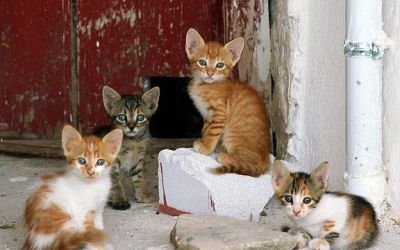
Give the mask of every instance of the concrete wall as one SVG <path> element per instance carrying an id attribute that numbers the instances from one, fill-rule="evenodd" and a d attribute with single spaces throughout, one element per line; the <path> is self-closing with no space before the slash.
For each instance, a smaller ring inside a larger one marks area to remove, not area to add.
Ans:
<path id="1" fill-rule="evenodd" d="M 278 158 L 288 160 L 298 166 L 300 170 L 309 172 L 315 165 L 328 160 L 331 165 L 331 176 L 330 181 L 332 189 L 343 189 L 343 175 L 345 167 L 345 70 L 343 50 L 343 45 L 345 37 L 345 1 L 330 0 L 326 1 L 255 0 L 245 1 L 229 0 L 224 2 L 224 19 L 227 20 L 224 37 L 228 40 L 241 36 L 245 37 L 246 45 L 238 65 L 238 71 L 240 80 L 250 83 L 263 93 L 268 105 L 272 122 L 272 128 L 276 142 L 276 153 Z M 273 81 L 270 81 L 270 73 Z"/>
<path id="2" fill-rule="evenodd" d="M 343 46 L 345 38 L 345 0 L 307 1 L 274 0 L 269 2 L 271 17 L 270 40 L 271 54 L 265 53 L 268 43 L 268 37 L 257 44 L 257 37 L 263 37 L 269 30 L 261 27 L 267 25 L 265 9 L 262 16 L 265 23 L 257 29 L 248 24 L 236 26 L 253 42 L 251 49 L 245 50 L 243 61 L 239 66 L 240 79 L 249 81 L 254 85 L 263 81 L 264 90 L 270 90 L 272 94 L 270 104 L 272 125 L 276 140 L 276 156 L 294 163 L 303 171 L 309 171 L 320 162 L 329 161 L 331 168 L 330 189 L 335 190 L 343 189 L 343 176 L 345 169 L 345 59 L 343 52 Z M 400 72 L 400 2 L 393 0 L 384 0 L 383 5 L 383 28 L 391 42 L 391 48 L 384 53 L 383 64 L 383 157 L 388 184 L 386 199 L 396 216 L 400 218 L 400 136 L 400 86 L 399 82 Z M 270 67 L 272 82 L 270 88 L 265 72 Z M 248 7 L 260 1 L 250 1 Z M 271 63 L 268 67 L 268 56 L 271 56 Z M 234 8 L 232 13 L 239 13 Z"/>
<path id="3" fill-rule="evenodd" d="M 309 171 L 316 165 L 327 160 L 331 165 L 330 188 L 335 190 L 343 188 L 343 175 L 345 167 L 345 59 L 343 53 L 343 45 L 345 37 L 345 0 L 336 1 L 332 0 L 326 1 L 286 1 L 272 1 L 272 23 L 271 32 L 272 54 L 271 71 L 274 83 L 272 124 L 277 140 L 277 149 L 278 157 L 297 164 L 302 171 Z"/>
<path id="4" fill-rule="evenodd" d="M 327 161 L 331 164 L 330 190 L 343 190 L 343 176 L 345 169 L 345 59 L 343 52 L 343 46 L 345 38 L 345 0 L 334 0 L 320 1 L 316 0 L 304 1 L 276 0 L 269 1 L 271 28 L 266 27 L 268 23 L 267 1 L 251 0 L 244 7 L 232 0 L 229 14 L 232 22 L 236 25 L 227 28 L 231 33 L 227 37 L 245 36 L 250 43 L 244 51 L 239 68 L 240 78 L 263 90 L 267 94 L 271 91 L 270 105 L 272 125 L 276 140 L 276 153 L 278 158 L 287 160 L 299 166 L 300 170 L 309 171 L 320 162 Z M 399 134 L 400 128 L 400 32 L 400 2 L 393 0 L 384 0 L 383 5 L 383 28 L 391 42 L 391 48 L 384 53 L 383 62 L 383 158 L 388 184 L 386 199 L 398 220 L 400 216 L 400 138 Z M 267 74 L 269 67 L 272 78 L 270 87 Z M 262 3 L 262 11 L 254 11 L 254 6 L 258 6 Z M 253 21 L 258 21 L 256 26 L 252 26 Z M 269 45 L 271 49 L 271 55 L 267 50 Z M 267 35 L 270 31 L 270 44 Z M 249 19 L 242 18 L 249 15 Z"/>
<path id="5" fill-rule="evenodd" d="M 388 37 L 391 39 L 391 48 L 385 52 L 383 59 L 383 106 L 384 110 L 383 117 L 383 161 L 385 166 L 388 179 L 388 187 L 387 200 L 399 218 L 400 212 L 400 162 L 400 83 L 399 85 L 400 71 L 400 2 L 393 0 L 385 0 L 383 3 L 383 28 Z"/>

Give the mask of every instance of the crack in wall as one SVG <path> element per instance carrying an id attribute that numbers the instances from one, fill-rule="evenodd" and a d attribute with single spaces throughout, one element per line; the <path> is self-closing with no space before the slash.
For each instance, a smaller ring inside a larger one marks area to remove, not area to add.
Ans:
<path id="1" fill-rule="evenodd" d="M 71 12 L 71 70 L 71 94 L 70 96 L 71 100 L 72 112 L 71 121 L 70 121 L 75 128 L 78 128 L 79 122 L 78 124 L 79 115 L 78 117 L 79 94 L 79 89 L 78 66 L 78 47 L 77 24 L 77 0 L 71 0 L 70 6 Z"/>

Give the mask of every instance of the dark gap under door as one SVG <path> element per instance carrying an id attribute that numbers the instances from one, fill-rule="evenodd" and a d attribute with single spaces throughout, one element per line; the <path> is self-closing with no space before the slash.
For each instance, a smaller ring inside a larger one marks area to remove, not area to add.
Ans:
<path id="1" fill-rule="evenodd" d="M 178 77 L 150 77 L 150 86 L 153 87 L 158 86 L 160 89 L 160 97 L 158 109 L 153 117 L 152 117 L 150 125 L 150 132 L 153 137 L 162 138 L 193 138 L 200 137 L 203 124 L 203 120 L 201 116 L 194 106 L 192 101 L 188 95 L 187 88 L 190 78 Z"/>

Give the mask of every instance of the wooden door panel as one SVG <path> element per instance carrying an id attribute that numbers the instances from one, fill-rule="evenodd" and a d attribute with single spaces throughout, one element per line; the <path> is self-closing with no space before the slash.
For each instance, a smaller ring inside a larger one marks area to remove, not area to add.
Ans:
<path id="1" fill-rule="evenodd" d="M 77 1 L 77 75 L 78 89 L 75 91 L 71 84 L 71 70 L 75 62 L 71 58 L 72 51 L 71 32 L 71 0 L 63 1 L 21 1 L 5 0 L 0 2 L 0 101 L 0 131 L 7 130 L 32 133 L 48 139 L 58 135 L 63 124 L 73 122 L 73 108 L 77 108 L 78 123 L 82 132 L 87 133 L 102 125 L 109 123 L 102 104 L 101 90 L 104 85 L 108 85 L 123 93 L 142 92 L 143 79 L 147 77 L 168 76 L 181 77 L 188 76 L 189 72 L 184 47 L 185 34 L 189 27 L 194 27 L 207 39 L 214 39 L 222 27 L 222 0 L 197 1 L 193 0 L 172 0 L 168 1 L 150 0 L 137 0 L 115 1 L 104 0 L 90 1 Z M 78 103 L 74 102 L 72 93 L 79 96 Z"/>
<path id="2" fill-rule="evenodd" d="M 71 112 L 69 88 L 70 74 L 69 68 L 70 40 L 70 30 L 68 1 L 62 1 L 42 0 L 39 5 L 37 1 L 20 1 L 6 0 L 0 2 L 0 98 L 1 102 L 0 109 L 0 130 L 9 130 L 21 132 L 28 132 L 47 137 L 53 137 L 56 128 L 69 121 Z"/>
<path id="3" fill-rule="evenodd" d="M 94 5 L 92 1 L 78 1 L 78 16 L 79 62 L 79 121 L 81 129 L 86 132 L 91 132 L 97 127 L 109 123 L 102 104 L 101 90 L 104 85 L 108 85 L 123 93 L 141 93 L 143 88 L 143 78 L 155 76 L 187 76 L 189 72 L 184 48 L 186 31 L 191 27 L 198 29 L 203 35 L 209 39 L 215 38 L 217 25 L 220 23 L 216 20 L 221 17 L 221 1 L 173 0 L 169 1 L 149 0 L 134 0 L 118 1 L 100 0 Z"/>

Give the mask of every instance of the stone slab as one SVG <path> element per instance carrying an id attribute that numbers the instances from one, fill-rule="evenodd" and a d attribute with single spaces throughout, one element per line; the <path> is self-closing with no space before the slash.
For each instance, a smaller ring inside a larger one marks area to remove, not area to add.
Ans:
<path id="1" fill-rule="evenodd" d="M 296 242 L 294 237 L 286 233 L 269 230 L 266 226 L 226 216 L 204 215 L 194 215 L 186 214 L 178 217 L 177 222 L 170 235 L 171 242 L 177 249 L 194 250 L 214 250 L 218 249 L 231 250 L 264 249 L 289 250 L 295 248 Z"/>

